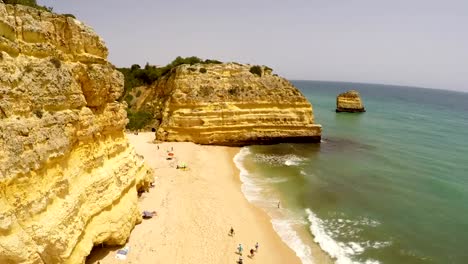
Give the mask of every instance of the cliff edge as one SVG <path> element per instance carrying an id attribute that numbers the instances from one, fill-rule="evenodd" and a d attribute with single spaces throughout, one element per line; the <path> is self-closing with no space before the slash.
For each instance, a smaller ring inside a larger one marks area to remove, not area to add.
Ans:
<path id="1" fill-rule="evenodd" d="M 292 84 L 285 79 L 271 73 L 271 69 L 264 66 L 254 66 L 235 63 L 213 64 L 207 64 L 181 65 L 175 68 L 156 82 L 143 94 L 136 106 L 138 110 L 152 112 L 156 120 L 153 124 L 156 131 L 156 139 L 163 141 L 188 141 L 200 144 L 208 144 L 234 146 L 240 146 L 252 144 L 269 144 L 283 142 L 319 142 L 321 137 L 321 126 L 315 123 L 311 104 L 307 100 Z"/>
<path id="2" fill-rule="evenodd" d="M 125 106 L 117 101 L 123 90 L 123 76 L 106 60 L 108 51 L 102 40 L 91 29 L 75 19 L 19 5 L 15 6 L 0 4 L 0 263 L 83 263 L 94 245 L 102 243 L 112 245 L 124 244 L 135 224 L 142 220 L 137 205 L 137 191 L 147 188 L 152 178 L 152 173 L 129 144 L 123 130 L 127 122 Z"/>
<path id="3" fill-rule="evenodd" d="M 344 93 L 339 94 L 337 97 L 336 104 L 337 104 L 336 108 L 336 112 L 352 112 L 350 113 L 359 112 L 365 112 L 365 108 L 364 107 L 358 91 L 354 90 L 351 90 Z"/>

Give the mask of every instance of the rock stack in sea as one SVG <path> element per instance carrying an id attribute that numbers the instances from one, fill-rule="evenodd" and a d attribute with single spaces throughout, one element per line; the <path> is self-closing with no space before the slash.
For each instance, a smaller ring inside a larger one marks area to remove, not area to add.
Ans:
<path id="1" fill-rule="evenodd" d="M 235 146 L 239 146 L 251 144 L 266 144 L 282 142 L 319 142 L 321 137 L 321 126 L 314 123 L 314 118 L 312 106 L 299 90 L 292 85 L 289 81 L 274 74 L 270 68 L 263 66 L 244 65 L 236 63 L 209 64 L 181 65 L 173 69 L 150 87 L 148 92 L 144 93 L 141 97 L 138 108 L 152 113 L 155 118 L 156 138 L 162 141 L 189 141 L 201 144 L 209 144 Z"/>
<path id="2" fill-rule="evenodd" d="M 337 96 L 336 104 L 336 112 L 348 112 L 352 113 L 359 112 L 365 112 L 365 108 L 364 107 L 358 91 L 354 90 L 351 90 L 344 93 L 342 93 Z"/>
<path id="3" fill-rule="evenodd" d="M 95 244 L 121 245 L 125 243 L 134 225 L 142 220 L 137 204 L 137 192 L 148 187 L 152 178 L 152 173 L 129 144 L 123 130 L 127 122 L 125 106 L 117 101 L 123 91 L 123 76 L 106 60 L 108 51 L 100 37 L 91 29 L 73 18 L 19 5 L 0 4 L 0 263 L 83 263 Z"/>

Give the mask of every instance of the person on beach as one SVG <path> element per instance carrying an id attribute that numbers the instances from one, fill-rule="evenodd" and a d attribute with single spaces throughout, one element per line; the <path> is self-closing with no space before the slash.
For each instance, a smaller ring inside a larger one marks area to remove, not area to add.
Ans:
<path id="1" fill-rule="evenodd" d="M 254 256 L 254 249 L 251 249 L 250 252 L 252 259 Z"/>
<path id="2" fill-rule="evenodd" d="M 255 251 L 258 252 L 259 244 L 260 243 L 256 242 L 255 247 Z"/>
<path id="3" fill-rule="evenodd" d="M 232 236 L 234 236 L 234 231 L 233 227 L 231 227 L 229 235 Z"/>
<path id="4" fill-rule="evenodd" d="M 238 262 L 239 264 L 243 264 L 243 260 L 242 256 L 240 256 Z"/>
<path id="5" fill-rule="evenodd" d="M 243 252 L 242 244 L 239 244 L 238 249 L 239 254 L 242 256 L 242 250 Z"/>

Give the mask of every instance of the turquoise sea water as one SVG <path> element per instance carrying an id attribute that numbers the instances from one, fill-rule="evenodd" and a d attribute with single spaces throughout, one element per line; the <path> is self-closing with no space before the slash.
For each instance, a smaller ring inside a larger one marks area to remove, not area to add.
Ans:
<path id="1" fill-rule="evenodd" d="M 244 194 L 252 202 L 265 209 L 273 218 L 273 226 L 302 259 L 304 263 L 314 263 L 314 257 L 304 236 L 310 236 L 339 263 L 468 263 L 468 93 L 381 85 L 306 81 L 295 81 L 294 83 L 313 104 L 316 122 L 323 125 L 323 142 L 319 144 L 283 144 L 268 146 L 254 146 L 243 148 L 234 160 L 240 168 Z M 335 113 L 336 94 L 351 89 L 356 89 L 361 93 L 367 112 L 362 114 Z M 280 209 L 277 208 L 277 201 L 281 201 Z"/>

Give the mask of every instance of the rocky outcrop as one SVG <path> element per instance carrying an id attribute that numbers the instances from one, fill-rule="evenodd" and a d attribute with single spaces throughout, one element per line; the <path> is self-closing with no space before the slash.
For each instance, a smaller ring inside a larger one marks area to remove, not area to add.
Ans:
<path id="1" fill-rule="evenodd" d="M 336 104 L 337 102 L 336 112 L 352 112 L 350 113 L 359 112 L 365 112 L 365 108 L 364 107 L 358 91 L 354 90 L 351 90 L 344 93 L 339 94 L 337 97 Z"/>
<path id="2" fill-rule="evenodd" d="M 137 205 L 137 191 L 147 188 L 152 178 L 151 172 L 129 144 L 123 130 L 127 122 L 125 106 L 115 101 L 123 92 L 123 77 L 106 59 L 108 52 L 102 40 L 91 29 L 74 19 L 27 7 L 0 4 L 0 263 L 83 263 L 95 244 L 124 244 L 134 226 L 141 218 Z"/>
<path id="3" fill-rule="evenodd" d="M 201 144 L 210 144 L 236 146 L 255 144 L 268 144 L 280 142 L 319 142 L 321 137 L 321 126 L 315 123 L 311 104 L 307 100 L 290 82 L 276 75 L 271 75 L 271 69 L 262 66 L 259 74 L 251 73 L 251 66 L 234 63 L 225 64 L 210 64 L 180 65 L 155 83 L 147 92 L 142 94 L 139 109 L 152 112 L 157 120 L 153 125 L 157 128 L 156 139 L 163 141 L 189 141 Z"/>

